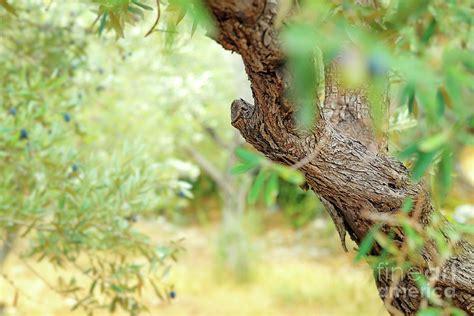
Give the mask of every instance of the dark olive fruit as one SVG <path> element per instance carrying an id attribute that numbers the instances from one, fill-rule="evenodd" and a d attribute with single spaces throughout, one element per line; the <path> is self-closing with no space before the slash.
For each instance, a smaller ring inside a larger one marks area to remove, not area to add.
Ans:
<path id="1" fill-rule="evenodd" d="M 367 64 L 369 74 L 373 76 L 382 76 L 386 74 L 388 69 L 382 58 L 377 56 L 372 56 L 368 61 L 368 66 Z"/>
<path id="2" fill-rule="evenodd" d="M 23 127 L 20 131 L 20 140 L 23 140 L 28 139 L 28 133 L 26 129 L 24 128 Z"/>
<path id="3" fill-rule="evenodd" d="M 64 113 L 63 116 L 64 121 L 66 122 L 70 122 L 71 118 L 70 114 L 68 113 Z"/>

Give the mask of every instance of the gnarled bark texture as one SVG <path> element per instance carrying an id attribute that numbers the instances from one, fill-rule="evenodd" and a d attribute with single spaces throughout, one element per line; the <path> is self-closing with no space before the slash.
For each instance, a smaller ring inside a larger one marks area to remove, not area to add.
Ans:
<path id="1" fill-rule="evenodd" d="M 255 104 L 251 104 L 241 99 L 234 101 L 231 106 L 232 124 L 252 146 L 272 160 L 287 165 L 296 165 L 303 172 L 310 187 L 321 199 L 333 219 L 345 248 L 344 240 L 346 232 L 358 245 L 374 224 L 374 217 L 397 214 L 406 197 L 412 197 L 415 203 L 415 211 L 411 215 L 423 226 L 429 225 L 434 210 L 424 185 L 410 182 L 409 172 L 403 164 L 387 155 L 385 142 L 374 137 L 367 95 L 364 89 L 347 89 L 340 84 L 338 78 L 338 59 L 326 67 L 325 98 L 324 104 L 320 105 L 320 118 L 312 132 L 298 130 L 293 119 L 294 106 L 284 93 L 290 81 L 286 76 L 284 55 L 279 46 L 274 23 L 278 8 L 277 0 L 206 0 L 207 4 L 215 19 L 218 29 L 215 40 L 225 48 L 241 55 L 250 81 Z M 470 315 L 474 315 L 474 247 L 465 240 L 459 240 L 455 244 L 456 254 L 441 264 L 436 284 L 439 289 L 452 289 L 447 299 Z M 395 282 L 393 274 L 383 270 L 375 279 L 382 298 L 391 287 L 400 290 L 386 305 L 389 313 L 412 315 L 419 309 L 422 299 L 413 280 L 408 274 Z M 422 254 L 423 260 L 419 265 L 419 271 L 424 272 L 436 264 L 436 248 L 429 241 Z M 382 228 L 387 232 L 391 229 L 397 232 L 395 238 L 401 245 L 405 237 L 403 231 L 385 224 Z M 372 255 L 380 254 L 380 247 L 374 247 Z"/>

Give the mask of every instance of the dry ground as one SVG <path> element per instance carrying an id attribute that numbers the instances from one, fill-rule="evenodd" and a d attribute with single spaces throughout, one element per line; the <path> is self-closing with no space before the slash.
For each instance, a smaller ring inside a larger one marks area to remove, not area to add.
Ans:
<path id="1" fill-rule="evenodd" d="M 153 235 L 157 239 L 173 237 L 184 237 L 187 250 L 173 269 L 172 277 L 176 286 L 177 298 L 169 304 L 160 303 L 151 293 L 144 294 L 151 306 L 151 315 L 204 315 L 208 316 L 235 315 L 303 315 L 387 315 L 377 295 L 375 286 L 371 278 L 371 273 L 365 264 L 353 264 L 352 255 L 344 254 L 339 248 L 337 237 L 331 232 L 329 238 L 334 248 L 321 245 L 322 234 L 328 234 L 323 222 L 318 222 L 302 231 L 296 232 L 289 229 L 275 228 L 253 239 L 253 254 L 251 258 L 254 269 L 250 280 L 244 283 L 238 282 L 217 266 L 215 252 L 218 233 L 217 225 L 210 225 L 205 228 L 197 227 L 180 228 L 166 224 L 164 229 L 162 223 L 139 223 L 141 229 Z M 5 315 L 45 316 L 50 315 L 62 316 L 83 315 L 81 311 L 70 312 L 70 307 L 74 302 L 63 298 L 54 292 L 24 264 L 20 260 L 15 254 L 8 259 L 3 272 L 7 274 L 23 292 L 15 308 L 11 306 L 14 292 L 11 285 L 4 279 L 0 279 L 0 301 L 6 305 Z M 52 282 L 55 278 L 53 269 L 46 263 L 37 264 L 33 261 L 29 261 L 33 268 Z M 156 230 L 158 224 L 162 229 Z"/>

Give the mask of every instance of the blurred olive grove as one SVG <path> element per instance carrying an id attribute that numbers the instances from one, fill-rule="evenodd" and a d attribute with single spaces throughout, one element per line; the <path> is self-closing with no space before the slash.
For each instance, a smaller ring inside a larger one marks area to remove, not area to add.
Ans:
<path id="1" fill-rule="evenodd" d="M 59 269 L 52 284 L 47 283 L 54 291 L 75 299 L 72 309 L 83 308 L 89 312 L 104 308 L 114 311 L 118 306 L 134 314 L 146 308 L 139 298 L 142 291 L 154 291 L 162 300 L 168 300 L 173 290 L 172 284 L 163 281 L 182 246 L 177 240 L 158 244 L 134 227 L 134 222 L 150 220 L 162 215 L 174 223 L 207 222 L 207 210 L 222 211 L 223 223 L 218 252 L 221 263 L 245 279 L 249 272 L 248 245 L 242 225 L 251 175 L 232 175 L 230 171 L 236 162 L 235 150 L 243 141 L 228 125 L 229 110 L 223 104 L 247 88 L 240 62 L 236 57 L 225 54 L 212 42 L 201 35 L 193 40 L 188 32 L 173 39 L 172 48 L 166 44 L 167 33 L 143 40 L 144 28 L 130 29 L 125 39 L 117 42 L 111 33 L 100 36 L 90 27 L 94 14 L 87 5 L 75 3 L 44 3 L 40 1 L 25 1 L 12 8 L 6 3 L 0 12 L 2 37 L 1 188 L 2 266 L 10 256 L 17 256 L 34 271 L 25 258 L 48 261 Z M 16 303 L 23 293 L 5 271 L 3 275 Z M 303 212 L 303 221 L 295 216 L 295 225 L 299 226 L 314 213 L 315 199 L 306 198 L 310 202 Z M 303 198 L 307 195 L 291 188 L 288 195 Z M 234 198 L 232 190 L 242 192 Z M 66 271 L 76 270 L 71 276 Z M 224 181 L 226 189 L 219 187 Z"/>
<path id="2" fill-rule="evenodd" d="M 317 197 L 298 188 L 305 183 L 302 175 L 292 169 L 273 164 L 251 149 L 230 125 L 230 101 L 241 96 L 252 99 L 240 58 L 225 51 L 204 34 L 212 34 L 209 17 L 199 1 L 173 1 L 161 4 L 162 17 L 154 27 L 157 11 L 155 1 L 0 1 L 0 68 L 2 84 L 0 106 L 0 222 L 1 310 L 22 312 L 22 303 L 32 299 L 8 263 L 21 264 L 52 291 L 68 299 L 67 307 L 79 313 L 113 312 L 118 309 L 134 315 L 151 309 L 149 292 L 159 300 L 158 311 L 178 295 L 184 278 L 195 296 L 206 296 L 200 289 L 214 293 L 206 272 L 218 278 L 216 289 L 224 282 L 224 291 L 243 299 L 241 286 L 259 283 L 265 289 L 251 288 L 250 294 L 258 297 L 246 313 L 251 315 L 320 314 L 339 313 L 314 304 L 320 301 L 336 307 L 338 295 L 357 296 L 352 290 L 377 300 L 375 287 L 357 274 L 361 271 L 347 264 L 338 252 L 336 232 Z M 408 43 L 398 45 L 427 46 L 417 58 L 393 54 L 388 45 L 376 44 L 357 29 L 335 33 L 335 37 L 318 48 L 332 53 L 348 35 L 374 48 L 368 52 L 375 72 L 398 66 L 391 74 L 393 104 L 405 105 L 390 109 L 389 139 L 391 152 L 413 167 L 416 179 L 424 176 L 432 186 L 435 203 L 453 223 L 464 224 L 461 232 L 472 232 L 473 208 L 473 107 L 463 102 L 471 95 L 463 89 L 472 78 L 472 59 L 462 50 L 444 55 L 446 66 L 443 73 L 421 73 L 429 63 L 441 63 L 439 56 L 444 47 L 465 46 L 472 50 L 472 31 L 465 40 L 464 31 L 451 41 L 441 35 L 436 45 L 428 46 L 435 29 L 455 22 L 443 20 L 439 12 L 432 8 L 432 21 L 404 29 Z M 297 77 L 309 80 L 295 83 L 297 94 L 315 83 L 301 72 L 307 65 L 307 56 L 292 53 L 314 51 L 313 42 L 319 42 L 325 31 L 346 27 L 335 13 L 334 21 L 314 32 L 311 14 L 301 14 L 299 23 L 289 26 L 284 35 Z M 297 244 L 288 246 L 298 263 L 264 262 L 274 255 L 273 248 L 265 244 L 284 237 L 268 237 L 264 231 L 276 228 Z M 340 283 L 330 289 L 308 288 L 307 277 L 314 283 L 335 273 L 341 274 Z M 317 247 L 337 255 L 310 266 L 305 256 Z M 269 311 L 261 291 L 270 291 L 286 306 L 281 310 Z M 362 297 L 354 313 L 384 313 L 378 301 L 363 307 Z M 329 12 L 330 5 L 309 1 L 307 12 Z M 210 271 L 192 271 L 208 255 Z M 462 3 L 459 7 L 459 19 L 472 21 Z M 369 250 L 360 245 L 358 259 L 365 258 Z M 207 240 L 206 251 L 196 246 L 201 237 Z M 54 272 L 38 269 L 40 262 L 54 268 Z M 170 310 L 171 315 L 194 313 L 190 311 Z M 451 59 L 460 60 L 467 69 L 457 67 Z M 403 23 L 402 9 L 393 20 Z M 211 294 L 219 301 L 226 293 Z M 447 79 L 447 85 L 440 85 L 440 79 Z M 436 87 L 434 96 L 426 91 Z M 303 255 L 294 249 L 301 246 Z M 355 276 L 342 276 L 343 271 Z M 207 315 L 218 313 L 209 309 Z"/>
<path id="3" fill-rule="evenodd" d="M 174 243 L 159 245 L 150 242 L 149 238 L 132 227 L 130 223 L 137 215 L 181 204 L 177 192 L 189 195 L 189 181 L 197 176 L 198 171 L 188 164 L 164 155 L 153 160 L 149 158 L 155 152 L 144 152 L 142 143 L 135 142 L 130 138 L 117 142 L 102 137 L 111 130 L 97 128 L 100 124 L 88 119 L 86 109 L 94 110 L 97 117 L 103 112 L 104 104 L 100 104 L 102 88 L 112 76 L 108 74 L 96 76 L 97 68 L 89 58 L 92 47 L 86 40 L 87 32 L 79 4 L 45 8 L 41 2 L 24 2 L 20 11 L 35 11 L 35 20 L 21 14 L 17 16 L 2 11 L 2 169 L 2 234 L 5 241 L 2 250 L 2 262 L 17 242 L 27 237 L 31 242 L 22 255 L 33 256 L 39 260 L 47 260 L 59 267 L 73 267 L 89 278 L 79 285 L 75 276 L 66 279 L 58 272 L 57 291 L 75 298 L 77 303 L 88 310 L 107 305 L 113 311 L 118 305 L 135 313 L 143 308 L 136 296 L 146 285 L 166 299 L 170 287 L 162 282 L 160 276 L 174 259 L 180 246 Z M 120 125 L 118 117 L 114 117 L 115 125 Z M 126 131 L 122 129 L 115 129 L 114 134 Z M 96 296 L 97 290 L 103 296 Z"/>

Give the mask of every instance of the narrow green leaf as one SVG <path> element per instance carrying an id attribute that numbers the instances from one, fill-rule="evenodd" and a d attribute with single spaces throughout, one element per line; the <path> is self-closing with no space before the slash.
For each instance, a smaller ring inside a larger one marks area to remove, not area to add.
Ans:
<path id="1" fill-rule="evenodd" d="M 180 25 L 178 24 L 182 21 L 186 14 L 186 10 L 185 9 L 181 9 L 179 12 L 179 13 L 176 20 L 176 25 Z"/>
<path id="2" fill-rule="evenodd" d="M 249 163 L 258 164 L 262 158 L 259 154 L 256 153 L 241 147 L 238 147 L 235 152 L 238 157 L 244 161 Z"/>
<path id="3" fill-rule="evenodd" d="M 436 150 L 449 140 L 449 133 L 445 132 L 441 132 L 427 138 L 423 140 L 419 143 L 418 148 L 423 152 L 430 152 Z"/>
<path id="4" fill-rule="evenodd" d="M 446 240 L 446 238 L 444 234 L 436 229 L 432 227 L 428 227 L 426 231 L 428 235 L 431 239 L 435 241 L 437 248 L 439 252 L 444 258 L 448 258 L 451 254 L 450 248 Z"/>
<path id="5" fill-rule="evenodd" d="M 279 164 L 276 168 L 281 178 L 288 182 L 293 184 L 300 185 L 304 183 L 305 179 L 303 175 L 297 170 L 293 170 L 287 167 L 279 166 Z"/>
<path id="6" fill-rule="evenodd" d="M 443 201 L 451 187 L 452 183 L 452 175 L 454 167 L 453 155 L 449 148 L 445 148 L 443 151 L 440 162 L 439 162 L 438 166 L 437 179 L 436 177 L 437 182 L 438 190 L 440 197 Z"/>
<path id="7" fill-rule="evenodd" d="M 412 250 L 417 250 L 419 246 L 423 246 L 423 240 L 421 237 L 411 225 L 409 221 L 403 220 L 402 219 L 401 226 L 407 236 L 407 240 L 409 248 Z"/>
<path id="8" fill-rule="evenodd" d="M 414 181 L 419 181 L 423 176 L 433 160 L 436 154 L 436 150 L 432 152 L 425 153 L 423 152 L 419 152 L 418 158 L 413 167 L 411 176 Z"/>
<path id="9" fill-rule="evenodd" d="M 276 173 L 272 173 L 266 186 L 264 194 L 265 203 L 268 207 L 274 204 L 275 202 L 276 197 L 278 193 L 278 185 L 279 187 L 278 178 L 278 174 Z"/>
<path id="10" fill-rule="evenodd" d="M 133 14 L 137 15 L 138 16 L 143 19 L 144 18 L 144 14 L 142 10 L 139 9 L 134 7 L 128 6 L 127 10 Z"/>
<path id="11" fill-rule="evenodd" d="M 453 102 L 453 106 L 459 109 L 463 109 L 464 107 L 462 106 L 463 102 L 462 93 L 462 85 L 459 79 L 459 74 L 457 70 L 458 69 L 452 68 L 447 71 L 445 85 L 446 90 L 449 97 Z"/>
<path id="12" fill-rule="evenodd" d="M 99 37 L 102 34 L 105 28 L 107 20 L 107 15 L 108 15 L 106 11 L 102 16 L 100 21 L 99 28 Z"/>
<path id="13" fill-rule="evenodd" d="M 446 106 L 445 97 L 441 89 L 438 89 L 436 96 L 437 104 L 437 111 L 436 113 L 438 117 L 439 118 L 443 116 L 445 111 Z"/>
<path id="14" fill-rule="evenodd" d="M 236 174 L 242 174 L 251 170 L 255 168 L 256 166 L 252 164 L 244 163 L 240 164 L 239 164 L 233 167 L 230 172 L 235 175 Z"/>
<path id="15" fill-rule="evenodd" d="M 114 292 L 121 293 L 122 293 L 126 292 L 126 288 L 122 286 L 113 284 L 112 283 L 111 288 Z"/>
<path id="16" fill-rule="evenodd" d="M 410 213 L 411 210 L 413 206 L 413 199 L 411 197 L 407 197 L 403 203 L 403 204 L 401 208 L 402 212 L 406 213 Z"/>
<path id="17" fill-rule="evenodd" d="M 305 178 L 304 177 L 300 172 L 295 170 L 290 170 L 292 171 L 288 174 L 287 181 L 293 184 L 300 185 L 304 183 L 305 182 Z"/>
<path id="18" fill-rule="evenodd" d="M 441 303 L 440 299 L 433 289 L 431 287 L 425 276 L 421 273 L 419 272 L 415 272 L 411 274 L 412 277 L 415 281 L 422 295 L 427 298 L 430 302 L 435 304 L 439 304 Z"/>
<path id="19" fill-rule="evenodd" d="M 132 4 L 133 3 L 138 6 L 146 10 L 153 11 L 153 8 L 136 0 L 132 0 Z"/>
<path id="20" fill-rule="evenodd" d="M 422 35 L 421 40 L 422 43 L 427 44 L 435 32 L 436 31 L 437 23 L 436 19 L 434 18 L 432 18 L 432 19 L 426 30 L 424 31 Z"/>
<path id="21" fill-rule="evenodd" d="M 405 89 L 405 94 L 406 92 L 408 96 L 408 100 L 407 104 L 409 112 L 410 113 L 414 113 L 416 110 L 415 90 L 415 89 L 414 85 L 410 85 L 412 84 L 408 85 L 407 85 Z"/>
<path id="22" fill-rule="evenodd" d="M 418 151 L 418 144 L 415 143 L 408 146 L 400 152 L 397 155 L 398 159 L 403 160 L 410 158 L 410 157 Z"/>
<path id="23" fill-rule="evenodd" d="M 59 199 L 58 204 L 58 208 L 61 210 L 63 210 L 65 205 L 66 200 L 66 196 L 64 194 L 60 196 Z"/>
<path id="24" fill-rule="evenodd" d="M 368 255 L 375 243 L 375 235 L 379 229 L 381 225 L 374 225 L 368 232 L 360 244 L 358 252 L 355 258 L 356 263 Z"/>
<path id="25" fill-rule="evenodd" d="M 267 173 L 263 170 L 260 170 L 260 171 L 255 179 L 253 184 L 249 192 L 248 197 L 248 203 L 250 204 L 254 204 L 257 200 L 260 193 L 263 187 Z"/>
<path id="26" fill-rule="evenodd" d="M 474 225 L 470 225 L 454 223 L 453 225 L 456 227 L 457 231 L 464 234 L 473 235 L 474 237 Z"/>

